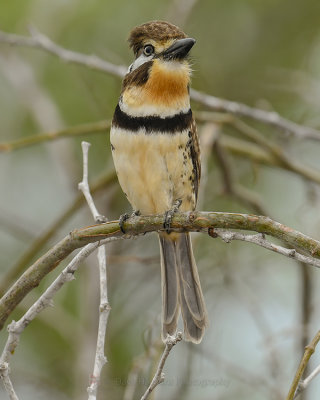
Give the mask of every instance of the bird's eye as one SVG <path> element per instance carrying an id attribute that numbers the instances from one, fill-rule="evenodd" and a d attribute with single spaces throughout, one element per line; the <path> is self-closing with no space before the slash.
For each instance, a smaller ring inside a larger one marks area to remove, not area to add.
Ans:
<path id="1" fill-rule="evenodd" d="M 143 47 L 145 48 L 144 49 L 143 51 L 146 56 L 149 56 L 153 54 L 154 52 L 154 47 L 151 45 L 147 45 Z"/>

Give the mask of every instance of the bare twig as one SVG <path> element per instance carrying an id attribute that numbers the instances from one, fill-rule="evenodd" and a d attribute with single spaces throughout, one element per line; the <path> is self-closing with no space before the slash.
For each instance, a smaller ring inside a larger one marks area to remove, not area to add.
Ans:
<path id="1" fill-rule="evenodd" d="M 182 340 L 182 334 L 181 332 L 177 332 L 174 336 L 168 336 L 165 342 L 165 348 L 160 359 L 156 372 L 149 386 L 144 394 L 141 398 L 141 400 L 144 400 L 148 398 L 150 394 L 156 387 L 157 386 L 164 381 L 164 376 L 163 369 L 166 361 L 172 349 L 178 342 Z"/>
<path id="2" fill-rule="evenodd" d="M 72 231 L 63 239 L 35 262 L 14 284 L 0 300 L 0 328 L 4 324 L 7 318 L 24 297 L 50 272 L 65 258 L 76 249 L 84 246 L 89 243 L 95 242 L 107 238 L 129 238 L 133 236 L 143 235 L 148 232 L 163 230 L 164 215 L 154 215 L 150 216 L 134 216 L 124 222 L 125 236 L 119 228 L 119 221 L 113 221 Z M 173 218 L 171 226 L 173 230 L 184 231 L 208 232 L 208 228 L 241 229 L 254 231 L 272 236 L 286 243 L 298 252 L 302 251 L 308 256 L 316 259 L 320 257 L 320 242 L 273 220 L 268 217 L 236 213 L 212 212 L 195 212 L 176 213 Z M 289 252 L 287 256 L 292 257 L 293 252 Z"/>
<path id="3" fill-rule="evenodd" d="M 300 333 L 299 344 L 299 349 L 302 353 L 308 344 L 309 338 L 309 331 L 312 315 L 312 310 L 313 296 L 315 288 L 313 284 L 313 270 L 309 268 L 308 264 L 301 263 L 298 277 L 300 284 L 300 290 L 301 302 L 300 315 L 299 319 L 301 323 L 302 328 Z M 309 374 L 309 365 L 307 365 L 304 374 L 307 375 Z M 301 400 L 306 400 L 302 394 L 301 396 Z"/>
<path id="4" fill-rule="evenodd" d="M 320 260 L 310 257 L 305 256 L 298 252 L 294 249 L 290 249 L 277 245 L 266 240 L 264 234 L 258 234 L 250 235 L 238 232 L 228 231 L 223 230 L 219 229 L 215 229 L 209 232 L 209 234 L 214 237 L 220 237 L 225 243 L 229 243 L 233 240 L 238 240 L 252 243 L 277 253 L 301 262 L 320 268 Z"/>
<path id="5" fill-rule="evenodd" d="M 293 400 L 295 396 L 299 383 L 302 377 L 308 363 L 311 357 L 314 352 L 317 345 L 320 339 L 320 329 L 307 347 L 306 345 L 306 347 L 303 356 L 299 365 L 288 394 L 286 398 L 286 400 Z M 315 375 L 314 375 L 312 379 L 313 379 Z M 311 379 L 310 381 L 307 383 L 310 383 Z"/>
<path id="6" fill-rule="evenodd" d="M 262 136 L 255 128 L 236 118 L 230 119 L 230 124 L 246 136 L 251 140 L 252 140 L 271 153 L 273 157 L 277 160 L 277 164 L 282 167 L 299 175 L 307 179 L 315 182 L 319 184 L 320 182 L 320 172 L 313 168 L 303 165 L 291 158 L 278 146 L 274 143 L 267 139 Z"/>
<path id="7" fill-rule="evenodd" d="M 232 126 L 234 128 L 250 140 L 249 141 L 245 141 L 226 135 L 222 135 L 219 138 L 219 142 L 223 148 L 231 152 L 244 158 L 248 157 L 252 160 L 259 163 L 276 166 L 292 172 L 308 180 L 320 184 L 320 171 L 303 164 L 286 154 L 280 146 L 266 138 L 256 129 L 243 121 L 232 115 L 226 115 L 223 119 L 222 115 L 215 113 L 202 111 L 196 113 L 197 119 L 203 122 L 211 122 L 219 125 L 223 124 Z M 245 192 L 244 197 L 247 195 Z"/>
<path id="8" fill-rule="evenodd" d="M 0 364 L 0 376 L 3 382 L 3 384 L 8 395 L 10 400 L 19 400 L 16 394 L 11 381 L 9 374 L 9 364 L 6 362 L 4 362 Z"/>
<path id="9" fill-rule="evenodd" d="M 107 281 L 106 258 L 105 250 L 104 246 L 100 246 L 98 250 L 99 273 L 100 277 L 100 292 L 99 321 L 97 341 L 96 351 L 93 372 L 90 379 L 90 386 L 86 389 L 89 395 L 88 400 L 95 400 L 97 397 L 97 392 L 100 381 L 101 372 L 104 365 L 107 361 L 107 359 L 104 353 L 106 331 L 109 314 L 111 308 L 108 302 L 107 289 Z"/>
<path id="10" fill-rule="evenodd" d="M 82 65 L 92 69 L 112 74 L 119 77 L 123 77 L 126 72 L 127 68 L 123 66 L 117 66 L 102 59 L 94 55 L 86 55 L 66 49 L 56 44 L 47 37 L 38 31 L 33 26 L 30 30 L 31 37 L 28 37 L 9 33 L 1 32 L 0 30 L 0 42 L 14 46 L 35 48 L 43 50 L 56 56 L 67 63 L 72 63 Z"/>
<path id="11" fill-rule="evenodd" d="M 294 399 L 297 398 L 302 391 L 305 390 L 310 383 L 316 376 L 320 374 L 320 365 L 318 365 L 305 379 L 299 382 L 298 387 L 295 394 Z"/>
<path id="12" fill-rule="evenodd" d="M 251 107 L 241 103 L 230 101 L 199 92 L 193 89 L 191 92 L 191 98 L 195 101 L 206 106 L 212 110 L 226 112 L 259 121 L 265 124 L 273 126 L 282 131 L 291 133 L 295 136 L 304 139 L 320 140 L 320 131 L 312 128 L 297 124 L 282 117 L 277 112 L 271 112 Z M 28 37 L 0 31 L 0 42 L 14 46 L 35 48 L 43 50 L 56 56 L 66 62 L 82 65 L 88 68 L 111 74 L 122 78 L 126 72 L 127 68 L 123 66 L 118 66 L 108 62 L 94 55 L 87 55 L 66 49 L 56 44 L 47 37 L 33 28 L 31 31 L 31 37 Z"/>
<path id="13" fill-rule="evenodd" d="M 88 153 L 90 145 L 90 143 L 83 141 L 81 145 L 82 145 L 83 157 L 83 179 L 78 185 L 79 190 L 81 190 L 86 200 L 94 219 L 97 223 L 106 222 L 106 221 L 105 217 L 101 216 L 98 212 L 95 205 L 91 195 L 88 183 Z"/>
<path id="14" fill-rule="evenodd" d="M 106 331 L 109 313 L 111 308 L 108 302 L 107 289 L 107 278 L 106 257 L 104 245 L 98 248 L 99 279 L 100 281 L 100 295 L 99 318 L 97 341 L 94 365 L 93 372 L 90 378 L 90 384 L 87 390 L 89 396 L 87 400 L 95 400 L 97 397 L 97 393 L 102 369 L 107 360 L 104 352 Z M 98 212 L 91 195 L 88 180 L 88 155 L 90 143 L 82 141 L 83 161 L 83 178 L 78 187 L 82 192 L 86 200 L 92 214 L 96 222 L 105 222 L 106 218 L 100 215 Z"/>
<path id="15" fill-rule="evenodd" d="M 14 353 L 19 343 L 21 334 L 39 313 L 52 304 L 52 299 L 59 289 L 66 283 L 74 279 L 74 274 L 85 258 L 101 245 L 110 242 L 110 240 L 104 240 L 95 243 L 91 243 L 84 247 L 72 260 L 62 272 L 31 307 L 28 310 L 19 321 L 12 321 L 8 327 L 9 335 L 3 351 L 0 358 L 0 365 L 3 368 L 8 364 L 11 357 Z"/>
<path id="16" fill-rule="evenodd" d="M 0 143 L 0 152 L 8 152 L 49 141 L 57 140 L 58 139 L 68 137 L 72 137 L 91 134 L 98 133 L 105 133 L 110 126 L 110 121 L 100 121 L 92 123 L 83 124 L 59 130 L 53 132 L 49 132 L 38 135 L 34 135 L 22 138 L 12 141 Z"/>
<path id="17" fill-rule="evenodd" d="M 191 89 L 190 93 L 193 100 L 208 107 L 209 108 L 216 111 L 225 112 L 236 115 L 249 118 L 277 128 L 284 132 L 292 133 L 295 136 L 302 139 L 310 139 L 320 141 L 320 131 L 316 129 L 297 124 L 280 116 L 277 112 L 271 112 L 251 107 L 241 103 L 230 101 L 199 92 L 193 89 Z"/>

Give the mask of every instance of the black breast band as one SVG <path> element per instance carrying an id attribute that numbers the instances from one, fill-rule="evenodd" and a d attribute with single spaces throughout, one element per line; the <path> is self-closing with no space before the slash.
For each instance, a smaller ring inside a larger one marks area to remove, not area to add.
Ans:
<path id="1" fill-rule="evenodd" d="M 113 126 L 117 127 L 134 132 L 135 132 L 141 129 L 145 129 L 146 133 L 172 133 L 180 132 L 184 130 L 189 129 L 192 121 L 192 113 L 191 109 L 186 113 L 179 113 L 171 117 L 166 117 L 162 118 L 157 116 L 153 116 L 137 117 L 130 116 L 121 110 L 119 104 L 118 104 L 115 110 L 112 123 Z"/>

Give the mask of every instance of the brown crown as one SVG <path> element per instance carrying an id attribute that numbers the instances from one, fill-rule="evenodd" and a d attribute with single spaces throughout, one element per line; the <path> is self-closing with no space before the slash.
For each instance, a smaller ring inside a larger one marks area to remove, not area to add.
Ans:
<path id="1" fill-rule="evenodd" d="M 176 26 L 165 21 L 151 21 L 136 27 L 131 31 L 128 41 L 135 54 L 137 54 L 142 45 L 143 42 L 148 39 L 152 39 L 158 42 L 163 42 L 172 39 L 180 39 L 188 37 L 181 29 Z"/>

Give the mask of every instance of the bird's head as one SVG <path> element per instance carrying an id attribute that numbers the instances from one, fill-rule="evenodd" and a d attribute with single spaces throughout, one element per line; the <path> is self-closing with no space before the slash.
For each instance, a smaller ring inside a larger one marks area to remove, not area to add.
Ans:
<path id="1" fill-rule="evenodd" d="M 154 60 L 167 61 L 184 61 L 190 50 L 195 43 L 194 39 L 188 37 L 181 29 L 176 26 L 164 21 L 152 21 L 134 28 L 131 32 L 129 38 L 129 43 L 136 57 L 134 63 L 130 66 L 132 71 L 146 62 Z"/>
<path id="2" fill-rule="evenodd" d="M 188 37 L 181 29 L 176 26 L 164 21 L 152 21 L 136 27 L 131 32 L 129 38 L 129 43 L 135 55 L 135 60 L 130 66 L 123 83 L 122 95 L 121 100 L 124 108 L 128 105 L 127 111 L 133 112 L 133 107 L 139 114 L 156 113 L 167 115 L 172 114 L 178 110 L 187 110 L 190 106 L 188 89 L 190 81 L 191 69 L 188 60 L 188 55 L 196 40 Z M 153 107 L 157 107 L 156 111 Z"/>

